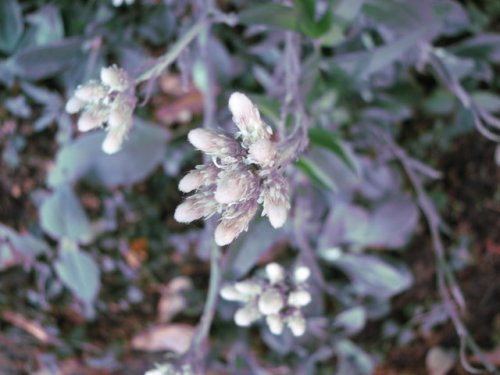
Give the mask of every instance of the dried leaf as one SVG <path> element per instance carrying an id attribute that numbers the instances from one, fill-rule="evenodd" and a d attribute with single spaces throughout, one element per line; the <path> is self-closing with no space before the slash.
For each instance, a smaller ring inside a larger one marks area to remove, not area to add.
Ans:
<path id="1" fill-rule="evenodd" d="M 172 351 L 178 354 L 181 354 L 187 351 L 191 343 L 195 330 L 193 326 L 186 324 L 171 324 L 167 325 L 157 325 L 139 333 L 132 340 L 132 346 L 134 349 L 152 352 L 157 351 Z"/>
<path id="2" fill-rule="evenodd" d="M 442 348 L 437 346 L 430 349 L 427 354 L 426 359 L 426 365 L 430 375 L 446 375 L 452 368 L 455 362 L 454 358 Z"/>
<path id="3" fill-rule="evenodd" d="M 176 315 L 186 308 L 186 301 L 182 293 L 184 291 L 192 288 L 192 283 L 190 279 L 186 277 L 180 276 L 171 280 L 165 288 L 164 287 L 158 304 L 158 321 L 161 323 L 166 323 L 172 320 L 175 315 Z"/>

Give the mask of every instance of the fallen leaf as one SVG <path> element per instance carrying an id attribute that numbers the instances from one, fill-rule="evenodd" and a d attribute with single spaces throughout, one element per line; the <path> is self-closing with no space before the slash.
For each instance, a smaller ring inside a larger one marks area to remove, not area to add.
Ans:
<path id="1" fill-rule="evenodd" d="M 449 353 L 439 346 L 435 346 L 429 350 L 426 356 L 426 365 L 430 375 L 445 375 L 454 367 L 455 359 Z"/>
<path id="2" fill-rule="evenodd" d="M 182 293 L 183 292 L 192 288 L 192 283 L 190 279 L 183 276 L 173 278 L 163 289 L 162 287 L 161 296 L 158 305 L 158 322 L 162 323 L 166 323 L 172 320 L 175 315 L 176 315 L 186 308 L 186 301 Z"/>
<path id="3" fill-rule="evenodd" d="M 182 354 L 188 350 L 195 332 L 195 328 L 189 324 L 181 324 L 156 325 L 136 335 L 132 340 L 132 348 L 149 352 L 162 351 L 172 351 L 178 354 Z"/>
<path id="4" fill-rule="evenodd" d="M 15 326 L 27 332 L 33 336 L 40 341 L 47 344 L 55 344 L 59 341 L 53 336 L 39 323 L 32 320 L 26 318 L 20 314 L 12 311 L 4 311 L 2 315 L 3 319 Z"/>

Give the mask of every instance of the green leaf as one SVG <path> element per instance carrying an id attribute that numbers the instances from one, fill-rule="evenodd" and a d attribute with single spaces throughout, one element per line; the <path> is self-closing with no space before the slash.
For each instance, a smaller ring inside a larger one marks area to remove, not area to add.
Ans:
<path id="1" fill-rule="evenodd" d="M 309 130 L 309 137 L 312 143 L 324 148 L 328 149 L 338 156 L 351 170 L 357 174 L 359 174 L 359 166 L 351 156 L 349 152 L 342 142 L 337 136 L 334 132 L 321 128 L 316 127 Z"/>
<path id="2" fill-rule="evenodd" d="M 29 30 L 33 33 L 33 42 L 37 45 L 44 45 L 56 42 L 64 37 L 64 27 L 62 18 L 59 9 L 52 3 L 41 8 L 35 13 L 28 17 L 28 22 L 32 24 L 34 28 Z"/>
<path id="3" fill-rule="evenodd" d="M 337 342 L 335 346 L 335 350 L 338 355 L 338 363 L 335 375 L 368 375 L 374 373 L 374 362 L 366 352 L 351 341 L 346 339 L 342 339 Z"/>
<path id="4" fill-rule="evenodd" d="M 242 24 L 251 25 L 256 24 L 274 26 L 279 28 L 292 30 L 295 31 L 299 31 L 297 16 L 293 8 L 275 3 L 268 2 L 261 4 L 253 5 L 246 9 L 242 10 L 239 14 L 239 20 Z"/>
<path id="5" fill-rule="evenodd" d="M 20 234 L 11 228 L 4 225 L 0 224 L 0 271 L 14 265 L 28 261 L 41 254 L 47 253 L 51 250 L 44 241 L 28 233 Z"/>
<path id="6" fill-rule="evenodd" d="M 38 80 L 48 78 L 60 73 L 77 62 L 82 59 L 81 52 L 81 46 L 82 42 L 80 38 L 68 38 L 51 44 L 40 46 L 36 46 L 24 49 L 8 60 L 8 64 L 12 71 L 18 76 L 24 79 L 31 80 Z"/>
<path id="7" fill-rule="evenodd" d="M 331 2 L 321 18 L 317 19 L 315 12 L 316 8 L 315 4 L 315 0 L 294 0 L 294 6 L 298 19 L 299 29 L 306 35 L 314 38 L 318 38 L 330 30 L 332 18 Z"/>
<path id="8" fill-rule="evenodd" d="M 58 276 L 63 284 L 77 297 L 86 304 L 90 305 L 94 302 L 100 287 L 100 274 L 99 269 L 93 258 L 79 249 L 76 243 L 67 240 L 61 242 L 61 247 L 59 257 L 55 264 L 55 268 Z"/>
<path id="9" fill-rule="evenodd" d="M 314 182 L 321 187 L 332 191 L 336 191 L 337 189 L 336 185 L 331 176 L 328 175 L 317 163 L 307 157 L 303 157 L 296 161 L 297 167 L 302 170 L 305 174 L 311 178 L 313 182 Z"/>
<path id="10" fill-rule="evenodd" d="M 0 52 L 9 53 L 13 51 L 17 45 L 23 33 L 24 29 L 22 13 L 20 6 L 17 0 L 2 0 L 0 3 Z"/>
<path id="11" fill-rule="evenodd" d="M 339 268 L 350 277 L 354 286 L 360 293 L 370 295 L 379 299 L 387 299 L 401 292 L 409 287 L 413 280 L 411 273 L 405 268 L 395 266 L 384 261 L 380 258 L 371 255 L 357 254 L 343 254 L 342 256 L 329 262 Z"/>
<path id="12" fill-rule="evenodd" d="M 74 240 L 87 240 L 91 237 L 92 233 L 91 227 L 88 219 L 77 197 L 69 185 L 65 184 L 60 186 L 45 200 L 40 208 L 41 225 L 45 232 L 56 239 L 60 239 L 64 237 Z"/>

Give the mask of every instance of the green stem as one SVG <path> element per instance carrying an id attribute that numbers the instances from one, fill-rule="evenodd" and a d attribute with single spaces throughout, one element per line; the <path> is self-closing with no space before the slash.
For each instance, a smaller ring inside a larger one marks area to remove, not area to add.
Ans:
<path id="1" fill-rule="evenodd" d="M 152 78 L 156 77 L 167 68 L 170 64 L 174 62 L 184 49 L 205 27 L 208 21 L 205 17 L 194 24 L 163 56 L 158 59 L 154 66 L 153 66 L 136 78 L 135 83 L 138 84 L 142 82 L 147 81 Z"/>

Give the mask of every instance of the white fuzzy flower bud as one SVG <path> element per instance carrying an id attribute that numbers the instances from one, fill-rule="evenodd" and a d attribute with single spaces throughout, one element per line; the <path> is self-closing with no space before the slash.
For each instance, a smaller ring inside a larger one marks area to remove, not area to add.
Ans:
<path id="1" fill-rule="evenodd" d="M 102 83 L 108 86 L 113 90 L 122 92 L 126 90 L 130 87 L 131 83 L 127 73 L 124 69 L 119 68 L 115 65 L 108 67 L 104 67 L 101 69 L 100 76 Z"/>
<path id="2" fill-rule="evenodd" d="M 301 336 L 305 333 L 306 327 L 306 323 L 305 319 L 301 313 L 299 312 L 301 311 L 295 311 L 287 320 L 287 324 L 290 329 L 291 330 L 293 335 L 297 337 Z"/>
<path id="3" fill-rule="evenodd" d="M 291 292 L 288 297 L 288 304 L 295 307 L 302 307 L 307 305 L 311 302 L 312 298 L 310 294 L 310 293 L 305 290 L 297 290 Z"/>
<path id="4" fill-rule="evenodd" d="M 132 123 L 132 109 L 124 106 L 117 106 L 112 108 L 109 115 L 108 122 L 109 127 L 112 128 L 124 127 L 129 128 Z"/>
<path id="5" fill-rule="evenodd" d="M 234 92 L 229 99 L 229 108 L 233 116 L 233 120 L 238 127 L 243 138 L 243 142 L 248 146 L 260 139 L 269 139 L 271 134 L 270 128 L 261 121 L 259 112 L 258 110 L 247 96 L 238 92 Z"/>
<path id="6" fill-rule="evenodd" d="M 249 296 L 253 296 L 251 297 L 258 295 L 262 292 L 262 288 L 257 282 L 250 280 L 244 280 L 246 281 L 241 281 L 234 284 L 234 287 L 236 291 L 244 295 Z"/>
<path id="7" fill-rule="evenodd" d="M 244 200 L 248 192 L 253 191 L 256 187 L 256 178 L 251 171 L 244 169 L 236 168 L 238 169 L 230 169 L 222 171 L 218 174 L 217 187 L 214 196 L 216 201 L 222 204 L 228 204 L 242 200 Z"/>
<path id="8" fill-rule="evenodd" d="M 111 128 L 108 132 L 102 145 L 102 149 L 105 153 L 110 154 L 114 154 L 120 150 L 126 134 L 126 129 L 116 128 Z"/>
<path id="9" fill-rule="evenodd" d="M 78 112 L 83 108 L 85 103 L 81 100 L 74 96 L 70 98 L 66 104 L 65 109 L 66 112 L 70 114 L 74 114 Z"/>
<path id="10" fill-rule="evenodd" d="M 226 300 L 229 301 L 248 302 L 249 300 L 249 296 L 245 294 L 240 292 L 232 285 L 225 285 L 225 286 L 221 288 L 220 293 L 221 297 Z"/>
<path id="11" fill-rule="evenodd" d="M 88 83 L 77 88 L 74 95 L 75 97 L 84 102 L 91 102 L 98 101 L 102 99 L 107 96 L 108 92 L 106 87 L 99 83 L 94 81 L 87 82 Z"/>
<path id="12" fill-rule="evenodd" d="M 290 206 L 289 201 L 289 190 L 287 181 L 278 173 L 273 173 L 268 176 L 264 182 L 260 198 L 263 203 L 263 215 L 267 215 L 271 225 L 275 228 L 281 228 L 285 223 L 287 218 L 288 210 Z"/>
<path id="13" fill-rule="evenodd" d="M 252 304 L 246 306 L 237 310 L 235 314 L 234 318 L 236 325 L 243 327 L 249 326 L 255 321 L 259 319 L 261 315 L 257 308 Z"/>
<path id="14" fill-rule="evenodd" d="M 78 121 L 77 125 L 79 130 L 83 132 L 89 131 L 98 127 L 102 126 L 105 121 L 106 121 L 108 113 L 104 108 L 98 107 L 94 107 L 82 113 Z"/>
<path id="15" fill-rule="evenodd" d="M 266 316 L 266 322 L 271 332 L 275 335 L 281 335 L 283 331 L 284 327 L 284 325 L 283 321 L 279 315 L 277 314 L 273 314 Z"/>
<path id="16" fill-rule="evenodd" d="M 263 315 L 277 314 L 284 306 L 283 298 L 280 292 L 273 289 L 269 289 L 260 295 L 258 304 L 259 310 Z"/>
<path id="17" fill-rule="evenodd" d="M 248 153 L 251 159 L 260 165 L 266 167 L 272 165 L 276 157 L 276 149 L 274 145 L 270 140 L 266 139 L 261 139 L 251 144 L 248 150 Z"/>
<path id="18" fill-rule="evenodd" d="M 220 170 L 212 165 L 198 165 L 195 169 L 191 171 L 185 176 L 180 180 L 178 187 L 179 190 L 185 193 L 187 193 L 197 189 L 203 186 L 211 185 L 215 183 L 218 174 Z"/>
<path id="19" fill-rule="evenodd" d="M 216 243 L 220 246 L 224 246 L 229 244 L 238 236 L 243 232 L 247 230 L 249 223 L 254 216 L 258 207 L 257 200 L 248 200 L 241 203 L 230 206 L 224 213 L 222 219 L 216 229 L 214 234 Z"/>
<path id="20" fill-rule="evenodd" d="M 218 151 L 217 142 L 217 134 L 211 131 L 204 129 L 192 129 L 188 134 L 188 139 L 191 144 L 198 149 L 203 152 L 210 154 L 214 153 Z"/>
<path id="21" fill-rule="evenodd" d="M 217 209 L 217 205 L 213 202 L 213 194 L 209 192 L 202 192 L 195 194 L 187 199 L 177 207 L 174 216 L 175 220 L 181 223 L 188 223 L 195 220 L 199 219 L 203 217 L 207 217 L 215 213 Z"/>
<path id="22" fill-rule="evenodd" d="M 271 284 L 275 284 L 280 282 L 284 280 L 285 273 L 283 267 L 276 263 L 270 263 L 265 268 L 267 276 L 271 283 Z"/>
<path id="23" fill-rule="evenodd" d="M 294 271 L 294 278 L 297 283 L 303 283 L 309 279 L 311 272 L 309 268 L 305 266 L 298 266 Z"/>

